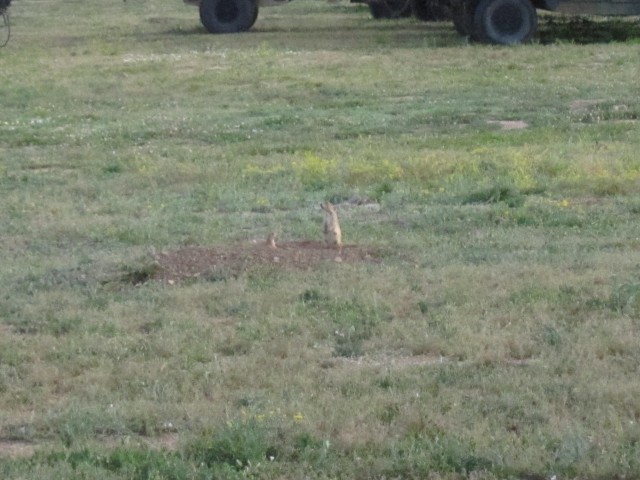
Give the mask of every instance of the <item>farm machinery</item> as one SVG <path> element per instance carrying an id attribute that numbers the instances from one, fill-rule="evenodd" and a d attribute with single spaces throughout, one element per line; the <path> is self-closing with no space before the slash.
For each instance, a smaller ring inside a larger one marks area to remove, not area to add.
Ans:
<path id="1" fill-rule="evenodd" d="M 351 0 L 353 3 L 367 3 L 374 18 L 395 18 L 413 15 L 423 21 L 452 20 L 456 30 L 461 34 L 479 42 L 508 45 L 528 42 L 537 30 L 537 9 L 575 14 L 600 15 L 640 15 L 640 0 Z M 257 20 L 259 7 L 288 4 L 290 0 L 184 0 L 184 2 L 199 8 L 201 22 L 207 31 L 213 33 L 234 33 L 249 30 Z"/>
<path id="2" fill-rule="evenodd" d="M 536 9 L 579 15 L 640 15 L 640 0 L 449 0 L 451 8 L 453 24 L 458 32 L 476 41 L 507 45 L 527 42 L 533 37 L 537 28 L 537 14 Z"/>
<path id="3" fill-rule="evenodd" d="M 268 6 L 283 5 L 288 3 L 292 0 L 184 0 L 184 3 L 199 7 L 201 21 L 206 30 L 211 33 L 233 33 L 242 32 L 250 29 L 256 21 L 259 8 Z M 434 0 L 351 0 L 352 3 L 367 3 L 372 15 L 375 19 L 407 17 L 413 15 L 423 21 L 430 21 L 450 19 L 450 10 L 446 0 L 442 2 Z"/>

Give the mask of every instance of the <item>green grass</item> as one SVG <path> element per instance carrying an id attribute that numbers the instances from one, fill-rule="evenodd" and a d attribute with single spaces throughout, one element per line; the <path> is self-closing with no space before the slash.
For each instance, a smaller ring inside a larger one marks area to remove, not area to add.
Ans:
<path id="1" fill-rule="evenodd" d="M 511 48 L 470 45 L 448 23 L 424 24 L 412 20 L 374 21 L 364 6 L 298 0 L 287 6 L 262 9 L 256 27 L 244 35 L 211 36 L 199 25 L 197 10 L 175 2 L 18 1 L 12 4 L 12 39 L 0 52 L 0 231 L 0 478 L 180 479 L 203 478 L 640 478 L 640 389 L 637 379 L 640 345 L 640 221 L 640 99 L 637 29 L 633 21 L 598 21 L 589 37 L 582 21 L 544 17 L 535 43 Z M 299 270 L 256 264 L 173 285 L 153 281 L 152 253 L 189 246 L 243 245 L 276 229 L 281 240 L 321 240 L 322 200 L 338 203 L 345 242 L 377 250 L 379 263 L 322 262 Z M 502 129 L 503 121 L 527 122 L 524 129 Z"/>

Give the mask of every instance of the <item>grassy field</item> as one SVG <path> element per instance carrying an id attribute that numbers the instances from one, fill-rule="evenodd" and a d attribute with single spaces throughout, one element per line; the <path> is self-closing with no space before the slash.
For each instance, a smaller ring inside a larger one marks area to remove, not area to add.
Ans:
<path id="1" fill-rule="evenodd" d="M 596 21 L 542 17 L 539 35 L 531 45 L 506 48 L 467 44 L 448 23 L 424 24 L 413 20 L 375 21 L 364 6 L 304 0 L 262 11 L 253 30 L 243 35 L 208 36 L 198 22 L 198 10 L 176 1 L 14 0 L 11 41 L 0 53 L 0 476 L 4 479 L 353 479 L 640 479 L 640 29 L 637 19 Z M 332 251 L 307 247 L 322 239 L 321 200 L 338 205 L 346 247 L 338 261 Z M 168 260 L 194 263 L 189 274 L 168 273 Z M 277 231 L 280 250 L 268 251 L 260 244 L 270 231 Z"/>

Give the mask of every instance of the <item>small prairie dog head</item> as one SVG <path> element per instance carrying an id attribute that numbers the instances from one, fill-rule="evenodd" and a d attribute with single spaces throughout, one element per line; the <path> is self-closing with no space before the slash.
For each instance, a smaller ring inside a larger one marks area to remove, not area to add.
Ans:
<path id="1" fill-rule="evenodd" d="M 328 213 L 331 214 L 336 214 L 336 210 L 334 206 L 329 202 L 324 202 L 319 206 Z"/>

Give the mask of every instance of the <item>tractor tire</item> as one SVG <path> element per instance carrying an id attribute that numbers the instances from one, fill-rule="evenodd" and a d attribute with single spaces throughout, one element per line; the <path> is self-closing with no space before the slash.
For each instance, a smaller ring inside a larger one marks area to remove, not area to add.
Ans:
<path id="1" fill-rule="evenodd" d="M 200 4 L 200 16 L 201 22 L 207 31 L 211 33 L 235 33 L 245 31 L 251 28 L 257 19 L 258 13 L 258 6 L 256 0 L 202 0 Z"/>
<path id="2" fill-rule="evenodd" d="M 407 17 L 411 16 L 412 11 L 410 1 L 408 0 L 382 0 L 369 3 L 369 9 L 374 19 L 390 19 Z"/>
<path id="3" fill-rule="evenodd" d="M 418 19 L 425 22 L 445 21 L 451 19 L 452 15 L 449 7 L 445 6 L 444 3 L 437 0 L 411 0 L 411 7 L 413 15 Z"/>
<path id="4" fill-rule="evenodd" d="M 473 27 L 472 38 L 480 42 L 504 45 L 510 45 L 528 42 L 533 36 L 537 28 L 537 13 L 530 0 L 481 0 L 475 10 L 473 17 Z"/>

